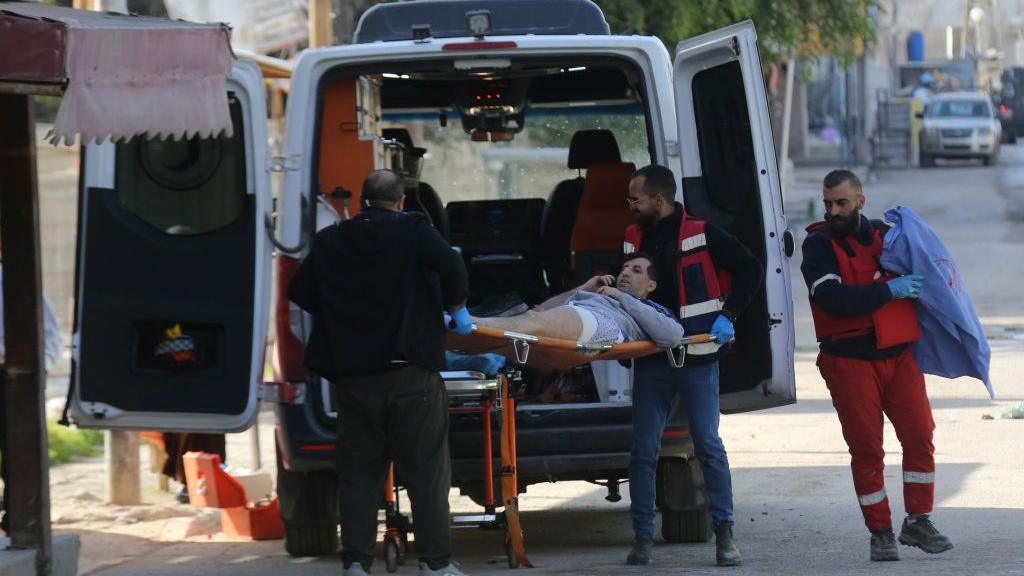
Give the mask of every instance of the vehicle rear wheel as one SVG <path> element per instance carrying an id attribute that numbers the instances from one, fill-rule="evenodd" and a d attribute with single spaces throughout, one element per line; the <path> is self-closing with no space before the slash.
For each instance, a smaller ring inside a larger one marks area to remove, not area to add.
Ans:
<path id="1" fill-rule="evenodd" d="M 292 557 L 326 556 L 336 554 L 338 547 L 338 502 L 336 478 L 333 470 L 319 470 L 308 472 L 298 472 L 285 469 L 279 445 L 277 449 L 277 491 L 279 499 L 281 517 L 285 528 L 285 549 Z"/>
<path id="2" fill-rule="evenodd" d="M 983 165 L 986 166 L 990 166 L 994 164 L 995 162 L 995 157 L 991 155 L 987 156 L 982 157 Z"/>
<path id="3" fill-rule="evenodd" d="M 919 163 L 920 167 L 925 168 L 935 167 L 935 157 L 929 154 L 921 153 L 919 157 Z"/>
<path id="4" fill-rule="evenodd" d="M 662 536 L 667 542 L 676 543 L 700 543 L 707 542 L 709 538 L 709 529 L 710 520 L 706 509 L 677 512 L 669 510 L 662 510 Z"/>
<path id="5" fill-rule="evenodd" d="M 659 460 L 656 484 L 656 503 L 662 514 L 662 536 L 668 543 L 702 543 L 708 541 L 710 525 L 704 481 L 699 461 L 695 458 L 684 458 L 670 457 Z"/>

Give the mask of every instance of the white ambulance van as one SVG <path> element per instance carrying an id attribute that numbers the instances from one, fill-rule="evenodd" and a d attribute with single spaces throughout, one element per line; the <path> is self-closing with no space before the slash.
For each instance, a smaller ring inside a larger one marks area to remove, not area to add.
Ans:
<path id="1" fill-rule="evenodd" d="M 694 216 L 721 224 L 750 248 L 767 271 L 762 288 L 736 325 L 737 342 L 721 365 L 722 410 L 731 413 L 794 403 L 794 330 L 789 271 L 793 242 L 785 220 L 767 102 L 754 27 L 747 21 L 682 42 L 671 54 L 657 37 L 611 35 L 601 10 L 589 0 L 422 0 L 376 5 L 361 18 L 354 44 L 305 51 L 297 61 L 288 92 L 285 142 L 279 155 L 268 154 L 264 88 L 258 68 L 237 61 L 227 86 L 234 136 L 180 141 L 134 141 L 85 147 L 83 151 L 71 416 L 82 427 L 191 431 L 238 431 L 253 424 L 261 398 L 276 402 L 279 493 L 288 551 L 296 556 L 334 553 L 338 527 L 334 478 L 335 418 L 329 385 L 301 363 L 311 320 L 282 296 L 315 231 L 318 203 L 343 217 L 359 212 L 361 180 L 374 168 L 394 167 L 407 177 L 408 208 L 423 212 L 462 254 L 470 274 L 471 306 L 500 310 L 510 298 L 532 304 L 615 264 L 629 216 L 624 200 L 631 171 L 650 162 L 666 165 L 679 177 L 679 199 Z M 629 405 L 594 387 L 586 366 L 561 375 L 528 375 L 517 411 L 520 484 L 581 479 L 607 486 L 613 502 L 627 473 L 631 423 Z M 707 540 L 706 496 L 684 421 L 674 420 L 666 431 L 657 482 L 664 537 L 671 542 Z M 452 415 L 453 485 L 480 503 L 484 493 L 479 415 Z M 272 381 L 263 385 L 268 314 L 276 326 Z M 284 175 L 279 198 L 271 198 L 271 176 Z"/>

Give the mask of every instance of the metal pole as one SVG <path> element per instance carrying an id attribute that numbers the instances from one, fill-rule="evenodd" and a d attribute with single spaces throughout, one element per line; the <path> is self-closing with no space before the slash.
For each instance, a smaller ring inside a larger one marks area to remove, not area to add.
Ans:
<path id="1" fill-rule="evenodd" d="M 792 122 L 791 117 L 796 63 L 796 59 L 791 55 L 787 62 L 786 83 L 784 95 L 783 124 L 782 129 L 780 157 L 780 165 L 781 179 L 780 186 L 784 196 L 786 192 L 788 183 L 788 173 L 789 149 L 791 126 Z"/>
<path id="2" fill-rule="evenodd" d="M 11 548 L 37 549 L 37 575 L 50 575 L 52 567 L 52 543 L 48 465 L 48 441 L 45 423 L 45 370 L 44 366 L 42 293 L 34 121 L 31 96 L 24 94 L 0 94 L 0 192 L 0 240 L 5 250 L 3 261 L 3 299 L 6 354 L 3 379 L 5 442 L 2 457 L 6 474 L 6 506 L 10 521 Z"/>

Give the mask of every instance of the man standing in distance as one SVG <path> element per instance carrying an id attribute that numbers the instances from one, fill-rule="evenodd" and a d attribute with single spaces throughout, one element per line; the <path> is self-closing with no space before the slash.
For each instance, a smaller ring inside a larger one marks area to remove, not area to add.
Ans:
<path id="1" fill-rule="evenodd" d="M 420 576 L 463 576 L 451 561 L 448 496 L 450 485 L 447 396 L 439 373 L 444 364 L 442 309 L 451 311 L 451 330 L 467 335 L 473 327 L 464 305 L 468 290 L 467 273 L 461 258 L 420 213 L 403 213 L 404 195 L 401 177 L 391 170 L 378 170 L 367 176 L 362 188 L 363 209 L 356 217 L 327 227 L 317 234 L 288 291 L 288 298 L 313 315 L 313 326 L 305 357 L 306 367 L 334 383 L 338 405 L 338 467 L 341 504 L 342 556 L 346 576 L 366 576 L 372 565 L 377 532 L 377 510 L 382 499 L 389 462 L 394 461 L 411 499 Z"/>
<path id="2" fill-rule="evenodd" d="M 741 565 L 742 558 L 733 540 L 733 504 L 729 463 L 719 432 L 719 360 L 734 337 L 734 322 L 762 286 L 763 267 L 744 245 L 719 226 L 687 216 L 676 199 L 675 175 L 666 167 L 651 164 L 636 171 L 632 177 L 626 202 L 638 223 L 626 229 L 624 248 L 626 254 L 641 250 L 653 257 L 659 281 L 651 299 L 678 314 L 687 334 L 712 333 L 717 342 L 689 346 L 684 368 L 672 368 L 661 354 L 639 359 L 635 362 L 633 397 L 633 443 L 630 462 L 631 515 L 636 539 L 626 562 L 632 565 L 650 564 L 655 522 L 655 478 L 662 436 L 674 394 L 679 393 L 684 403 L 697 458 L 701 464 L 707 488 L 712 525 L 716 538 L 716 562 L 723 566 Z"/>
<path id="3" fill-rule="evenodd" d="M 903 449 L 903 487 L 906 516 L 898 541 L 934 554 L 953 548 L 951 541 L 937 530 L 928 517 L 933 507 L 935 463 L 932 439 L 934 424 L 923 378 L 909 345 L 920 337 L 913 300 L 919 296 L 923 277 L 916 275 L 896 277 L 879 268 L 883 236 L 889 227 L 881 221 L 870 221 L 860 213 L 866 202 L 859 179 L 851 171 L 835 170 L 826 175 L 823 185 L 825 220 L 811 225 L 802 247 L 803 261 L 801 268 L 808 289 L 815 330 L 820 349 L 817 364 L 829 390 L 849 449 L 854 485 L 867 528 L 870 532 L 870 558 L 874 561 L 899 560 L 884 481 L 883 413 L 890 418 Z"/>

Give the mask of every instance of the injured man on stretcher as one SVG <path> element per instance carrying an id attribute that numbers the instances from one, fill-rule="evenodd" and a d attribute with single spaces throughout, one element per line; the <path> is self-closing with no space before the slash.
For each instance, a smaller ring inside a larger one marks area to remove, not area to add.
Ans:
<path id="1" fill-rule="evenodd" d="M 579 287 L 553 297 L 522 314 L 506 317 L 472 317 L 475 324 L 502 330 L 575 341 L 585 344 L 610 344 L 651 339 L 660 348 L 673 348 L 679 346 L 684 336 L 683 327 L 670 311 L 647 298 L 654 290 L 657 284 L 654 267 L 650 257 L 642 253 L 636 253 L 627 257 L 618 276 L 595 276 Z"/>

